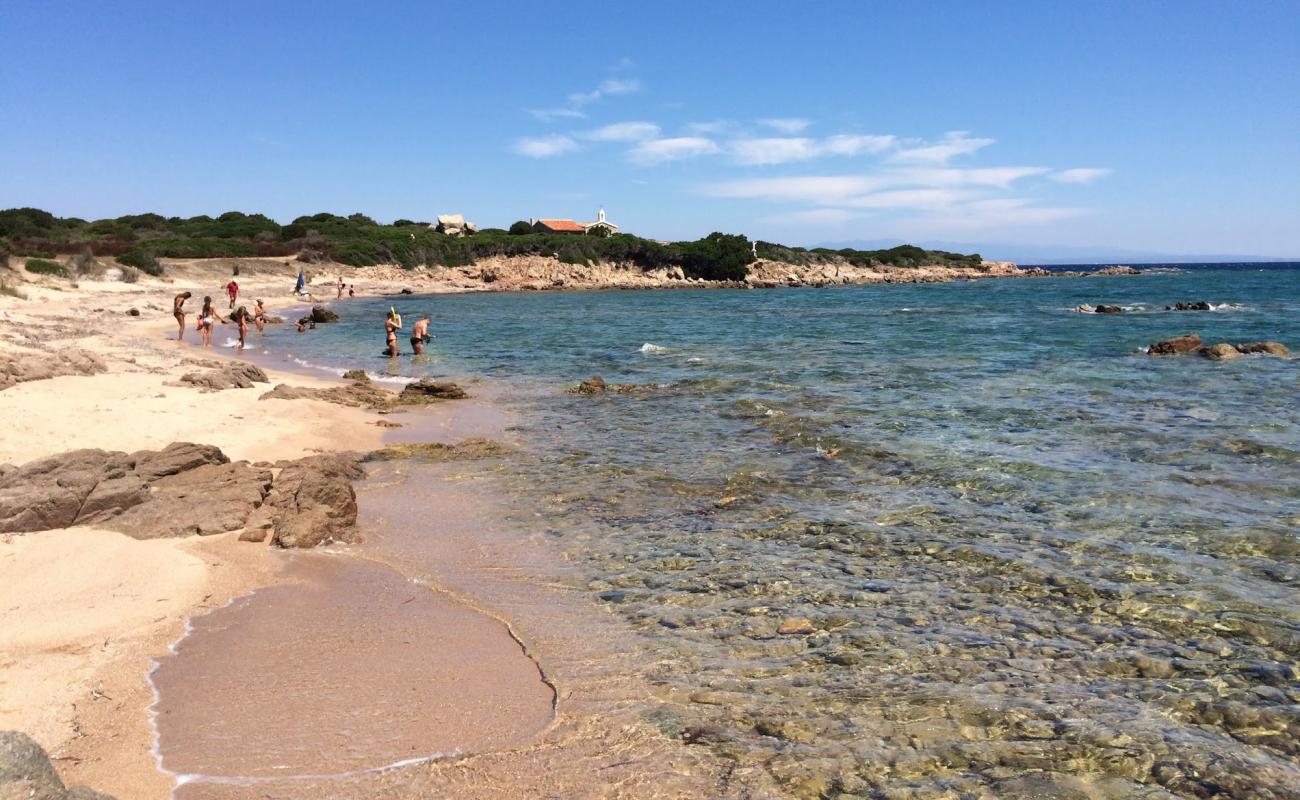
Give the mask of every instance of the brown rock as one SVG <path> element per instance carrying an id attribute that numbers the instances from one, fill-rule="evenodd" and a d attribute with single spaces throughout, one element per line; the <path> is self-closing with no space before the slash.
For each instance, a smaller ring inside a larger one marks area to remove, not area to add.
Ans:
<path id="1" fill-rule="evenodd" d="M 252 388 L 256 382 L 267 383 L 269 379 L 263 371 L 255 365 L 245 362 L 234 362 L 221 365 L 220 368 L 203 372 L 187 373 L 180 378 L 181 381 L 209 391 L 218 391 L 235 388 Z"/>
<path id="2" fill-rule="evenodd" d="M 99 357 L 86 351 L 73 349 L 50 353 L 0 354 L 0 390 L 19 383 L 72 375 L 90 375 L 104 372 L 108 368 Z"/>
<path id="3" fill-rule="evenodd" d="M 171 475 L 206 464 L 220 464 L 229 463 L 229 459 L 215 446 L 181 442 L 176 442 L 159 451 L 142 451 L 134 454 L 136 475 L 147 482 Z"/>
<path id="4" fill-rule="evenodd" d="M 1208 347 L 1202 349 L 1200 353 L 1207 358 L 1218 361 L 1239 358 L 1242 354 L 1233 345 L 1226 343 L 1217 343 Z"/>
<path id="5" fill-rule="evenodd" d="M 366 372 L 362 369 L 352 369 L 343 374 L 343 379 L 358 382 L 369 383 L 370 379 Z"/>
<path id="6" fill-rule="evenodd" d="M 1094 309 L 1094 313 L 1105 314 L 1117 314 L 1123 312 L 1123 308 L 1118 306 L 1101 304 L 1096 306 Z"/>
<path id="7" fill-rule="evenodd" d="M 84 500 L 74 521 L 75 525 L 92 525 L 115 516 L 123 510 L 145 503 L 150 497 L 148 486 L 137 474 L 131 473 L 119 477 L 101 480 Z"/>
<path id="8" fill-rule="evenodd" d="M 83 787 L 65 787 L 43 749 L 30 737 L 18 731 L 0 731 L 0 800 L 92 800 L 114 800 L 108 796 Z"/>
<path id="9" fill-rule="evenodd" d="M 379 388 L 370 383 L 353 382 L 345 386 L 338 386 L 323 388 L 296 387 L 285 384 L 281 384 L 259 397 L 259 400 L 278 399 L 288 400 L 299 399 L 312 399 L 346 406 L 371 408 L 381 410 L 391 407 L 396 401 L 397 396 L 393 393 Z"/>
<path id="10" fill-rule="evenodd" d="M 572 394 L 592 395 L 603 394 L 607 391 L 607 384 L 601 376 L 597 375 L 583 381 L 575 387 L 572 387 L 567 391 Z"/>
<path id="11" fill-rule="evenodd" d="M 273 481 L 270 470 L 252 467 L 246 462 L 219 464 L 206 464 L 161 478 L 151 483 L 149 501 L 133 507 L 102 523 L 102 527 L 121 532 L 139 540 L 197 534 L 210 535 L 241 529 L 254 510 L 261 505 Z"/>
<path id="12" fill-rule="evenodd" d="M 314 305 L 310 314 L 312 321 L 319 323 L 325 323 L 336 322 L 339 318 L 337 314 L 324 308 L 322 305 Z"/>
<path id="13" fill-rule="evenodd" d="M 781 635 L 803 635 L 812 633 L 816 629 L 813 623 L 809 618 L 795 617 L 791 617 L 783 620 L 777 628 L 777 633 Z"/>
<path id="14" fill-rule="evenodd" d="M 267 504 L 274 515 L 274 543 L 282 547 L 311 547 L 323 541 L 349 540 L 357 518 L 356 496 L 351 482 L 363 474 L 358 456 L 343 454 L 330 454 L 304 458 L 285 464 L 275 482 L 275 489 L 267 498 Z"/>
<path id="15" fill-rule="evenodd" d="M 7 472 L 0 479 L 0 532 L 23 532 L 65 527 L 74 524 L 86 500 L 101 481 L 126 476 L 133 463 L 125 453 L 92 449 L 71 451 L 36 461 Z"/>
<path id="16" fill-rule="evenodd" d="M 398 397 L 398 402 L 404 404 L 414 404 L 453 399 L 463 399 L 469 397 L 463 389 L 453 382 L 422 379 L 411 383 L 404 387 Z"/>
<path id="17" fill-rule="evenodd" d="M 1236 349 L 1243 354 L 1265 354 L 1277 356 L 1285 356 L 1289 354 L 1288 348 L 1284 345 L 1278 342 L 1268 341 L 1245 343 L 1236 345 Z"/>
<path id="18" fill-rule="evenodd" d="M 287 517 L 276 524 L 274 544 L 283 548 L 310 548 L 325 543 L 343 539 L 344 535 L 340 526 L 322 512 L 313 510 Z"/>
<path id="19" fill-rule="evenodd" d="M 239 537 L 240 541 L 253 542 L 264 542 L 274 529 L 274 511 L 268 503 L 264 502 L 261 506 L 254 510 L 245 522 L 243 531 Z"/>
<path id="20" fill-rule="evenodd" d="M 1191 333 L 1154 343 L 1148 347 L 1148 355 L 1173 355 L 1191 353 L 1200 351 L 1204 345 L 1198 334 Z"/>

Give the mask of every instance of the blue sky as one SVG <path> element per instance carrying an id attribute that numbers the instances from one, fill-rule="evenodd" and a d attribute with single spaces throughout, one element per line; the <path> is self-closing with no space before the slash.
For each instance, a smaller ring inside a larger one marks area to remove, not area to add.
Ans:
<path id="1" fill-rule="evenodd" d="M 86 218 L 156 210 L 169 216 L 257 210 L 284 221 L 315 211 L 363 212 L 384 221 L 460 211 L 483 226 L 534 216 L 592 218 L 600 204 L 628 231 L 656 238 L 693 238 L 716 229 L 797 244 L 850 240 L 997 242 L 1300 257 L 1300 3 L 1292 2 L 1046 3 L 875 2 L 580 4 L 508 3 L 4 3 L 0 19 L 6 50 L 0 78 L 0 207 L 28 205 Z"/>

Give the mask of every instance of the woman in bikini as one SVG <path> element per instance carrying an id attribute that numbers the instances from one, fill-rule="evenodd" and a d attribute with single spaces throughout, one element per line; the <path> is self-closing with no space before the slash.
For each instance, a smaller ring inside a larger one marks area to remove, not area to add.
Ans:
<path id="1" fill-rule="evenodd" d="M 255 300 L 255 308 L 253 314 L 253 320 L 260 335 L 264 333 L 265 317 L 265 310 L 262 299 Z"/>
<path id="2" fill-rule="evenodd" d="M 390 307 L 390 311 L 385 323 L 386 339 L 386 345 L 389 357 L 396 357 L 398 354 L 398 346 L 396 332 L 402 328 L 401 318 L 394 309 Z"/>
<path id="3" fill-rule="evenodd" d="M 179 328 L 178 335 L 178 341 L 183 340 L 185 325 L 185 312 L 183 306 L 184 302 L 191 297 L 191 292 L 186 291 L 174 297 L 174 316 L 178 323 Z"/>
<path id="4" fill-rule="evenodd" d="M 215 321 L 226 322 L 216 311 L 211 296 L 205 296 L 201 313 L 196 326 L 200 330 L 204 347 L 211 347 L 212 332 Z"/>

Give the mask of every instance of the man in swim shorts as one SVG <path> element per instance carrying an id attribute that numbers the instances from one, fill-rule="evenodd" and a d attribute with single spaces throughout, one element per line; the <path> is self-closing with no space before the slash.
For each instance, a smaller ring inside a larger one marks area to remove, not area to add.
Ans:
<path id="1" fill-rule="evenodd" d="M 429 341 L 430 337 L 427 332 L 431 317 L 429 315 L 425 315 L 413 325 L 410 341 L 415 355 L 423 354 L 425 347 L 425 343 Z"/>

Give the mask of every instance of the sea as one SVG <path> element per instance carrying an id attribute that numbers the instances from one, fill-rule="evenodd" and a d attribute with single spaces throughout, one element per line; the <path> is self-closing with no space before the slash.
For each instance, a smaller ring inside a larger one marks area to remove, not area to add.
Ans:
<path id="1" fill-rule="evenodd" d="M 301 334 L 277 325 L 258 343 L 278 358 L 337 374 L 358 367 L 393 383 L 425 376 L 487 381 L 515 419 L 516 452 L 490 478 L 529 525 L 580 567 L 590 599 L 636 630 L 656 699 L 646 701 L 646 718 L 745 767 L 760 766 L 789 796 L 920 798 L 1047 797 L 1109 798 L 1300 798 L 1300 359 L 1254 355 L 1226 361 L 1146 355 L 1150 343 L 1193 331 L 1209 342 L 1279 341 L 1300 353 L 1300 264 L 1142 265 L 1140 275 L 1051 277 L 823 288 L 504 293 L 360 298 L 333 303 L 342 320 Z M 427 312 L 434 337 L 425 356 L 382 359 L 384 315 L 392 305 L 411 323 Z M 595 375 L 626 390 L 586 396 L 566 390 Z M 1078 314 L 1076 306 L 1121 305 L 1121 314 Z M 1171 311 L 1166 306 L 1203 299 L 1213 311 Z M 1087 272 L 1101 265 L 1052 267 Z"/>

